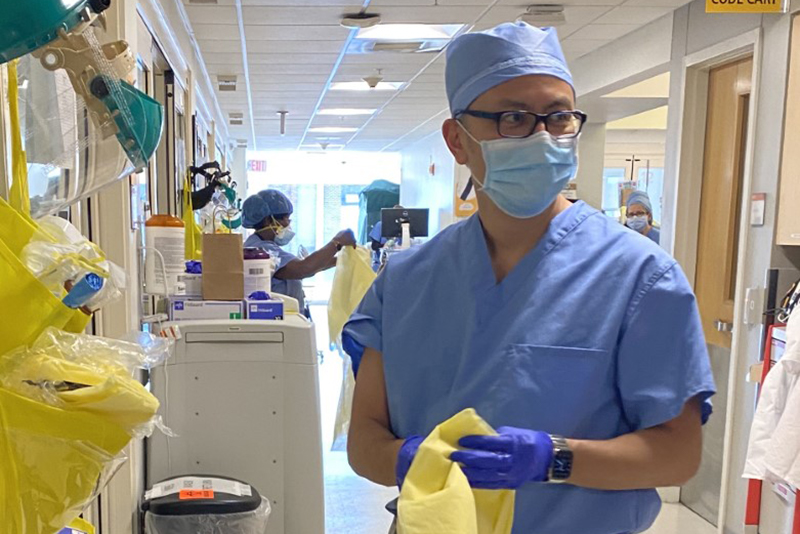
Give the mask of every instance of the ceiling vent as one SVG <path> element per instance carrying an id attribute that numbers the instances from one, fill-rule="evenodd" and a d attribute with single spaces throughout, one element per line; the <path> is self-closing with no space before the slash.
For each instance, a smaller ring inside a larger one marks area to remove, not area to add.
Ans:
<path id="1" fill-rule="evenodd" d="M 218 90 L 222 92 L 231 91 L 237 91 L 237 76 L 234 75 L 230 76 L 221 75 L 217 77 L 218 79 Z"/>
<path id="2" fill-rule="evenodd" d="M 344 15 L 340 22 L 340 25 L 347 28 L 356 29 L 367 28 L 375 26 L 381 22 L 381 18 L 379 14 L 369 14 L 362 12 L 360 13 L 350 14 Z"/>
<path id="3" fill-rule="evenodd" d="M 235 126 L 239 126 L 244 124 L 244 114 L 242 113 L 235 112 L 229 114 L 229 121 L 230 125 Z"/>
<path id="4" fill-rule="evenodd" d="M 526 12 L 521 15 L 518 20 L 529 24 L 533 26 L 542 27 L 554 27 L 562 25 L 566 23 L 566 18 L 564 12 L 564 6 L 560 5 L 551 4 L 549 5 L 532 5 L 528 7 Z"/>
<path id="5" fill-rule="evenodd" d="M 247 140 L 245 139 L 238 139 L 237 138 L 236 143 L 237 148 L 247 148 L 248 144 Z"/>

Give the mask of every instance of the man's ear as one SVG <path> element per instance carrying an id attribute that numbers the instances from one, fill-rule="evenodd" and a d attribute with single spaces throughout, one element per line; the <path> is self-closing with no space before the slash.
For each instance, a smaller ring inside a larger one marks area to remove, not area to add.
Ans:
<path id="1" fill-rule="evenodd" d="M 442 130 L 443 136 L 450 151 L 458 164 L 465 165 L 468 160 L 468 156 L 464 141 L 466 135 L 463 131 L 462 126 L 454 119 L 448 119 L 443 123 Z"/>

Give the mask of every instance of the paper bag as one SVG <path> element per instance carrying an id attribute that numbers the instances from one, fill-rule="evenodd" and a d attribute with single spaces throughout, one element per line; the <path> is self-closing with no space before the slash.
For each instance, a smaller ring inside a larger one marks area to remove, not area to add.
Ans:
<path id="1" fill-rule="evenodd" d="M 215 300 L 240 301 L 244 299 L 244 274 L 243 243 L 242 236 L 238 234 L 203 234 L 203 265 L 202 292 L 204 300 Z"/>

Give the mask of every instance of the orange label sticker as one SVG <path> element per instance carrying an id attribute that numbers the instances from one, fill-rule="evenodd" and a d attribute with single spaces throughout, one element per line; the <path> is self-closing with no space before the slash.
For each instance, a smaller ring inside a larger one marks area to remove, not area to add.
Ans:
<path id="1" fill-rule="evenodd" d="M 179 500 L 214 499 L 214 490 L 180 490 Z"/>

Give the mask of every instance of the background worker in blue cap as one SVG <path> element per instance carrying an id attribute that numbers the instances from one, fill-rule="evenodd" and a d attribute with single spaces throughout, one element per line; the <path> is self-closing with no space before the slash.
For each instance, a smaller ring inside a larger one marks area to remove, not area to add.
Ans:
<path id="1" fill-rule="evenodd" d="M 643 191 L 634 191 L 629 197 L 626 203 L 626 226 L 647 237 L 657 244 L 660 244 L 660 231 L 653 226 L 652 204 L 647 193 Z"/>
<path id="2" fill-rule="evenodd" d="M 272 287 L 275 292 L 293 297 L 299 301 L 301 311 L 306 309 L 305 297 L 301 280 L 312 277 L 318 273 L 336 266 L 336 253 L 344 246 L 356 246 L 355 234 L 349 229 L 341 231 L 326 245 L 303 259 L 297 257 L 281 248 L 290 243 L 295 235 L 291 227 L 291 216 L 293 212 L 293 206 L 289 198 L 281 192 L 273 189 L 267 189 L 247 198 L 243 205 L 243 227 L 257 230 L 244 243 L 245 248 L 262 248 L 268 251 L 271 257 L 278 259 L 278 266 L 273 278 Z"/>
<path id="3" fill-rule="evenodd" d="M 584 203 L 571 204 L 559 193 L 577 169 L 577 139 L 586 116 L 575 110 L 575 90 L 555 32 L 510 22 L 488 31 L 460 36 L 447 49 L 446 84 L 452 115 L 443 125 L 444 137 L 457 162 L 470 168 L 479 203 L 478 215 L 449 227 L 416 251 L 392 257 L 346 326 L 343 341 L 358 367 L 349 443 L 349 461 L 357 473 L 382 485 L 402 484 L 420 442 L 435 426 L 470 406 L 498 431 L 498 436 L 464 437 L 450 459 L 461 464 L 473 488 L 516 488 L 514 534 L 621 534 L 641 532 L 651 526 L 661 507 L 655 487 L 681 485 L 695 474 L 701 458 L 701 426 L 711 413 L 710 399 L 715 390 L 695 297 L 680 267 L 665 252 Z"/>

